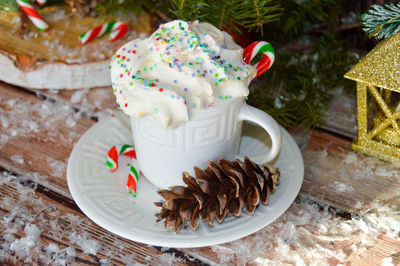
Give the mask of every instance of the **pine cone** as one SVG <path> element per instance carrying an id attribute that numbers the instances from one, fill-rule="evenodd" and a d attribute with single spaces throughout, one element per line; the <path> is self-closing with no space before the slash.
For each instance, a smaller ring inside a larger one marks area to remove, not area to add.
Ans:
<path id="1" fill-rule="evenodd" d="M 211 160 L 204 171 L 194 166 L 195 178 L 184 172 L 182 177 L 184 183 L 188 186 L 174 186 L 167 190 L 159 190 L 158 194 L 166 200 L 162 202 L 154 202 L 156 206 L 161 207 L 161 211 L 155 215 L 158 222 L 165 219 L 164 224 L 165 227 L 177 232 L 184 226 L 185 228 L 190 221 L 190 227 L 194 231 L 198 228 L 200 215 L 203 222 L 207 221 L 212 227 L 215 219 L 220 223 L 228 216 L 240 217 L 244 205 L 248 214 L 252 215 L 260 202 L 264 205 L 268 204 L 269 195 L 274 192 L 279 181 L 280 173 L 278 169 L 268 165 L 258 165 L 245 156 L 244 163 L 238 159 L 231 161 L 223 159 L 219 159 L 217 163 Z"/>

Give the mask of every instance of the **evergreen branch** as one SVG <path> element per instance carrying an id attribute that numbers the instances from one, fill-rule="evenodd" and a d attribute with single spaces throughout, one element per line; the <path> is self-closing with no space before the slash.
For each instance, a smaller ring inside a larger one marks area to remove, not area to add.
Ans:
<path id="1" fill-rule="evenodd" d="M 225 13 L 226 7 L 227 3 L 226 5 L 226 0 L 224 0 L 223 3 L 221 10 L 219 23 L 218 24 L 218 28 L 222 29 L 221 28 L 223 27 L 224 23 Z"/>
<path id="2" fill-rule="evenodd" d="M 283 31 L 288 35 L 297 35 L 302 31 L 304 32 L 307 27 L 306 26 L 310 24 L 314 24 L 326 22 L 329 17 L 329 11 L 338 3 L 334 0 L 310 0 L 300 1 L 292 0 L 282 1 L 285 12 L 283 16 L 284 19 L 282 25 Z"/>
<path id="3" fill-rule="evenodd" d="M 319 39 L 310 54 L 296 53 L 292 51 L 278 50 L 279 58 L 268 72 L 264 76 L 264 82 L 259 81 L 258 84 L 262 83 L 267 85 L 255 85 L 248 99 L 249 103 L 254 105 L 269 113 L 281 124 L 286 127 L 289 127 L 296 124 L 306 127 L 317 127 L 322 125 L 328 109 L 328 105 L 333 95 L 344 88 L 354 88 L 354 84 L 350 81 L 343 78 L 343 74 L 356 62 L 358 58 L 350 53 L 338 36 L 327 34 Z"/>
<path id="4" fill-rule="evenodd" d="M 203 12 L 204 8 L 208 6 L 208 3 L 204 0 L 170 0 L 170 6 L 169 11 L 179 19 L 187 21 L 198 20 L 202 20 L 204 16 Z"/>
<path id="5" fill-rule="evenodd" d="M 373 5 L 370 10 L 366 13 L 362 15 L 363 29 L 368 35 L 369 37 L 373 37 L 376 39 L 380 39 L 389 37 L 399 32 L 400 30 L 400 2 L 395 4 L 394 3 L 386 4 L 385 6 Z"/>
<path id="6" fill-rule="evenodd" d="M 282 8 L 278 1 L 274 0 L 254 0 L 250 1 L 249 0 L 245 1 L 238 1 L 233 11 L 232 17 L 235 22 L 251 30 L 261 31 L 262 35 L 263 25 L 267 23 L 279 20 L 279 19 L 283 12 Z"/>
<path id="7" fill-rule="evenodd" d="M 102 1 L 96 6 L 96 10 L 101 14 L 110 15 L 112 16 L 120 14 L 127 14 L 132 13 L 138 15 L 146 13 L 153 8 L 154 8 L 153 1 L 143 0 L 126 0 L 122 1 L 118 0 L 105 0 L 107 1 Z"/>

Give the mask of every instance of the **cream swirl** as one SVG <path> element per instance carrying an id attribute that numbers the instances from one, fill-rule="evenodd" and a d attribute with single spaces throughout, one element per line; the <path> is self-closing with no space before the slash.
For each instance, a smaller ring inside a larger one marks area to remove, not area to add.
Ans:
<path id="1" fill-rule="evenodd" d="M 131 116 L 154 116 L 163 126 L 173 128 L 187 121 L 192 112 L 212 107 L 230 99 L 247 96 L 249 94 L 248 85 L 255 75 L 254 67 L 243 62 L 243 49 L 232 41 L 231 36 L 207 23 L 200 23 L 196 21 L 189 23 L 178 20 L 161 25 L 148 39 L 137 39 L 127 43 L 113 55 L 110 67 L 111 71 L 112 85 L 120 108 L 127 114 Z"/>

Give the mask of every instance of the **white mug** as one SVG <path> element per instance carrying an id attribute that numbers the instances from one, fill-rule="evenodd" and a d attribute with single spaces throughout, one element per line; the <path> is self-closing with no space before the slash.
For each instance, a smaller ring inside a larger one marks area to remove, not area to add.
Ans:
<path id="1" fill-rule="evenodd" d="M 141 172 L 148 180 L 160 189 L 166 189 L 174 185 L 184 185 L 182 178 L 182 172 L 189 172 L 192 176 L 194 165 L 204 170 L 209 160 L 217 160 L 221 157 L 231 161 L 237 157 L 243 120 L 254 122 L 266 130 L 270 137 L 272 144 L 269 151 L 252 159 L 261 163 L 271 162 L 279 153 L 281 145 L 281 134 L 279 125 L 273 118 L 263 111 L 247 105 L 244 99 L 234 99 L 213 107 L 193 113 L 188 121 L 175 129 L 166 129 L 151 117 L 131 117 L 131 123 L 138 164 Z"/>

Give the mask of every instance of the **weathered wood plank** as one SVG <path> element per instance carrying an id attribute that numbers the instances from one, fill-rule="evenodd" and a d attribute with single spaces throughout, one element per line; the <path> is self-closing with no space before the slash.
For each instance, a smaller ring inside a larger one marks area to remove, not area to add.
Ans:
<path id="1" fill-rule="evenodd" d="M 54 200 L 37 190 L 21 185 L 11 176 L 4 173 L 0 175 L 0 230 L 4 233 L 1 239 L 3 251 L 0 261 L 18 262 L 31 261 L 37 264 L 46 264 L 59 259 L 58 264 L 64 259 L 66 263 L 99 264 L 111 263 L 118 265 L 123 265 L 135 263 L 152 264 L 161 264 L 169 260 L 179 265 L 193 265 L 194 263 L 178 256 L 174 259 L 172 253 L 164 253 L 153 247 L 124 239 L 107 231 L 93 223 L 83 214 L 78 210 L 73 210 Z M 38 232 L 37 238 L 34 232 Z"/>
<path id="2" fill-rule="evenodd" d="M 383 232 L 391 226 L 396 227 L 399 222 L 398 213 L 390 211 L 381 214 L 379 208 L 374 209 L 382 220 L 375 224 L 371 219 L 375 213 L 366 214 L 364 218 L 354 218 L 350 220 L 335 216 L 331 213 L 313 206 L 308 200 L 301 196 L 280 218 L 258 232 L 242 239 L 225 244 L 197 249 L 186 249 L 185 252 L 193 256 L 200 255 L 205 259 L 222 264 L 251 264 L 258 263 L 266 265 L 272 264 L 309 265 L 381 265 L 384 259 L 397 265 L 400 260 L 400 242 L 395 232 L 391 232 L 394 237 L 390 237 Z M 390 215 L 393 220 L 391 225 L 383 226 Z"/>
<path id="3" fill-rule="evenodd" d="M 214 264 L 247 264 L 279 262 L 284 263 L 295 263 L 301 260 L 306 264 L 313 262 L 333 264 L 380 265 L 383 258 L 390 258 L 394 264 L 400 261 L 400 241 L 383 234 L 367 223 L 361 228 L 361 221 L 344 219 L 322 210 L 301 198 L 291 206 L 289 210 L 275 222 L 256 233 L 242 239 L 221 245 L 200 248 L 173 250 L 167 249 L 157 250 L 156 248 L 126 240 L 106 231 L 94 224 L 78 210 L 74 210 L 48 197 L 42 188 L 32 189 L 25 185 L 20 185 L 21 180 L 2 172 L 0 190 L 0 228 L 5 233 L 1 240 L 4 253 L 2 259 L 9 261 L 22 263 L 26 260 L 41 264 L 58 259 L 63 259 L 70 263 L 96 264 L 103 263 L 112 263 L 118 265 L 137 262 L 148 264 L 160 264 L 197 265 L 204 262 Z M 35 237 L 35 229 L 39 234 Z M 183 254 L 189 254 L 187 258 Z"/>
<path id="4" fill-rule="evenodd" d="M 359 154 L 351 150 L 349 141 L 319 130 L 313 130 L 310 141 L 302 153 L 305 164 L 305 173 L 304 182 L 301 191 L 309 196 L 318 203 L 326 204 L 341 210 L 353 213 L 360 213 L 360 211 L 367 210 L 373 204 L 378 201 L 383 202 L 387 202 L 391 201 L 400 208 L 400 166 L 374 158 Z"/>
<path id="5" fill-rule="evenodd" d="M 44 96 L 48 98 L 63 102 L 72 106 L 80 110 L 85 112 L 93 117 L 98 117 L 100 112 L 103 112 L 108 109 L 111 110 L 117 110 L 117 104 L 111 87 L 101 87 L 97 88 L 86 89 L 76 90 L 31 90 L 34 92 Z"/>
<path id="6" fill-rule="evenodd" d="M 0 128 L 2 133 L 0 145 L 0 166 L 15 173 L 23 175 L 28 175 L 34 181 L 58 192 L 65 196 L 70 197 L 67 186 L 65 175 L 66 163 L 74 145 L 82 134 L 91 126 L 96 122 L 84 116 L 74 117 L 78 114 L 74 109 L 69 106 L 39 99 L 34 95 L 6 84 L 2 83 L 0 86 L 0 99 L 1 121 Z"/>
<path id="7" fill-rule="evenodd" d="M 360 212 L 371 205 L 371 199 L 375 199 L 388 202 L 397 202 L 395 191 L 388 197 L 378 193 L 381 189 L 394 185 L 398 186 L 398 181 L 393 177 L 398 176 L 398 168 L 383 162 L 353 153 L 349 148 L 350 143 L 346 140 L 319 130 L 314 130 L 310 136 L 310 140 L 303 153 L 306 166 L 306 177 L 302 190 L 305 195 L 313 198 L 316 202 L 323 203 L 348 211 Z M 54 158 L 52 147 L 43 144 L 53 143 L 56 136 L 67 136 L 71 130 L 64 121 L 53 124 L 59 131 L 54 135 L 44 135 L 50 133 L 47 127 L 40 131 L 44 136 L 37 135 L 30 138 L 22 136 L 26 140 L 14 141 L 18 137 L 10 139 L 5 146 L 12 145 L 12 149 L 1 149 L 0 154 L 0 160 L 8 159 L 3 164 L 6 168 L 10 163 L 15 171 L 24 174 L 34 171 L 44 176 L 50 175 L 42 184 L 48 188 L 52 189 L 52 185 L 68 194 L 65 181 L 65 173 L 59 178 L 64 184 L 57 183 L 57 179 L 51 177 L 52 167 L 46 166 L 47 158 Z M 296 204 L 291 207 L 296 209 L 287 212 L 283 218 L 259 232 L 241 240 L 224 245 L 198 249 L 183 249 L 182 251 L 206 261 L 221 263 L 232 262 L 240 262 L 239 247 L 244 244 L 253 245 L 258 242 L 265 244 L 275 237 L 285 238 L 282 231 L 289 230 L 281 225 L 287 222 L 288 217 L 303 217 L 296 208 L 300 208 Z M 7 111 L 9 107 L 9 100 L 18 98 L 33 105 L 44 102 L 33 95 L 9 86 L 0 87 L 1 102 L 0 107 L 2 111 Z M 17 159 L 9 159 L 13 155 L 12 151 L 23 149 L 26 141 L 36 143 L 28 149 L 24 149 L 23 158 L 31 158 L 40 156 L 42 164 L 35 162 L 39 167 L 29 167 L 29 159 L 24 163 L 20 164 Z M 77 139 L 94 121 L 84 117 L 77 121 L 75 127 L 82 127 L 75 132 Z M 351 243 L 345 243 L 341 246 L 340 241 L 334 245 L 343 248 L 347 257 L 354 253 L 351 248 Z M 271 253 L 270 246 L 261 250 L 266 252 L 260 259 L 276 259 L 275 254 Z M 387 250 L 377 261 L 385 256 L 393 255 L 397 260 L 398 251 L 392 252 Z M 364 179 L 366 174 L 362 171 L 369 171 L 383 178 L 376 179 L 367 174 L 367 183 Z M 316 242 L 321 237 L 317 228 L 308 228 L 307 231 L 316 233 Z M 60 160 L 69 158 L 69 152 L 61 152 L 60 157 L 54 157 Z M 365 190 L 364 194 L 357 197 L 358 186 Z M 330 260 L 334 262 L 342 262 L 333 256 Z M 390 242 L 393 240 L 382 237 L 382 241 Z M 364 256 L 365 262 L 369 262 L 369 256 Z M 67 145 L 61 149 L 73 149 Z M 100 228 L 100 233 L 96 236 L 101 238 L 102 233 Z M 39 152 L 37 147 L 44 149 Z M 27 176 L 36 181 L 35 177 Z M 397 243 L 390 246 L 396 247 Z M 97 234 L 93 231 L 93 237 Z M 347 197 L 342 195 L 348 193 Z M 306 241 L 308 236 L 304 235 Z M 360 166 L 357 161 L 361 161 Z M 358 200 L 353 200 L 354 196 Z M 75 139 L 70 143 L 74 143 Z"/>
<path id="8" fill-rule="evenodd" d="M 321 204 L 326 204 L 348 212 L 358 211 L 368 208 L 374 199 L 383 201 L 398 197 L 400 184 L 396 177 L 400 175 L 400 169 L 394 165 L 376 159 L 361 155 L 351 151 L 349 141 L 319 130 L 313 130 L 307 146 L 303 151 L 306 172 L 302 191 Z M 68 128 L 62 120 L 55 124 L 59 134 L 62 138 L 67 138 L 71 131 L 77 136 L 69 144 L 62 142 L 58 143 L 47 141 L 50 145 L 43 145 L 43 141 L 49 138 L 54 140 L 54 136 L 45 136 L 49 133 L 45 129 L 28 137 L 17 137 L 10 141 L 6 145 L 0 152 L 0 165 L 17 173 L 25 174 L 33 171 L 45 175 L 49 175 L 49 186 L 56 187 L 69 196 L 65 180 L 65 172 L 59 177 L 52 177 L 53 169 L 47 164 L 48 160 L 54 159 L 65 163 L 68 158 L 73 145 L 79 136 L 85 132 L 95 122 L 85 117 L 80 117 L 73 128 Z M 34 96 L 9 86 L 2 85 L 0 89 L 0 93 L 7 95 L 5 99 L 22 98 L 32 103 L 41 101 Z M 33 162 L 21 165 L 9 158 L 14 155 L 23 150 L 23 156 L 27 158 L 27 162 Z M 72 96 L 63 93 L 60 97 L 64 97 L 65 101 Z M 75 104 L 77 108 L 83 103 L 79 102 Z M 60 147 L 55 149 L 51 146 L 56 144 Z M 40 155 L 35 151 L 43 149 Z M 5 98 L 1 107 L 4 108 Z M 89 91 L 96 93 L 94 89 Z"/>
<path id="9" fill-rule="evenodd" d="M 357 117 L 356 96 L 355 91 L 353 95 L 345 93 L 339 95 L 335 95 L 332 99 L 327 113 L 326 123 L 321 127 L 327 130 L 347 137 L 353 139 L 357 136 Z"/>

